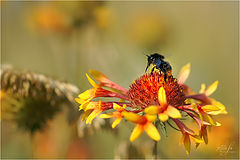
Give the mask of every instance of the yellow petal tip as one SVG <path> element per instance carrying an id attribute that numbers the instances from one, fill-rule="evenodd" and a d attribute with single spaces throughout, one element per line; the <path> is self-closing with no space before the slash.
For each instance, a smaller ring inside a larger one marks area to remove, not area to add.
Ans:
<path id="1" fill-rule="evenodd" d="M 189 75 L 191 70 L 190 71 L 191 65 L 192 64 L 188 63 L 186 65 L 181 68 L 180 73 L 178 77 L 178 83 L 180 84 L 184 84 L 187 79 Z"/>

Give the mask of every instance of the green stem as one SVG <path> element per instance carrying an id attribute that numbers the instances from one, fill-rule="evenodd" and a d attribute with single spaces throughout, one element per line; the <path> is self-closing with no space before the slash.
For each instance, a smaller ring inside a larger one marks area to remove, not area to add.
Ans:
<path id="1" fill-rule="evenodd" d="M 153 154 L 154 159 L 157 159 L 158 158 L 157 145 L 157 141 L 154 141 Z"/>
<path id="2" fill-rule="evenodd" d="M 34 158 L 34 153 L 32 152 L 34 152 L 33 148 L 34 150 L 33 137 L 34 136 L 32 132 L 30 132 L 30 136 L 31 150 L 31 156 L 30 154 L 31 158 Z"/>

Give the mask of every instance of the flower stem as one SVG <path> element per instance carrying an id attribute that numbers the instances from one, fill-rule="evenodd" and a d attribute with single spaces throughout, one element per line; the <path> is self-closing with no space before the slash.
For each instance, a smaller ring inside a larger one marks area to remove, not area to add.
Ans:
<path id="1" fill-rule="evenodd" d="M 156 159 L 158 158 L 157 145 L 157 141 L 154 141 L 153 154 L 153 158 Z"/>

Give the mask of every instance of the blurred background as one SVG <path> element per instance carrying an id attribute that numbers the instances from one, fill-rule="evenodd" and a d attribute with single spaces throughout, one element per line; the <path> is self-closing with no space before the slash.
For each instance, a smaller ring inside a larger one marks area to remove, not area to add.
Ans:
<path id="1" fill-rule="evenodd" d="M 128 140 L 133 125 L 123 121 L 116 129 L 109 129 L 109 124 L 97 119 L 93 126 L 86 126 L 79 122 L 78 105 L 72 100 L 81 92 L 87 90 L 90 86 L 85 76 L 89 69 L 93 69 L 101 71 L 113 81 L 126 88 L 137 78 L 143 74 L 147 63 L 145 54 L 156 52 L 163 54 L 173 67 L 173 74 L 176 78 L 181 67 L 190 62 L 191 66 L 191 74 L 186 83 L 196 92 L 200 90 L 201 83 L 212 84 L 215 80 L 219 80 L 219 86 L 217 90 L 211 97 L 223 103 L 229 114 L 216 116 L 215 120 L 221 123 L 221 127 L 213 127 L 209 134 L 209 145 L 202 144 L 196 151 L 193 146 L 190 156 L 186 155 L 183 145 L 179 143 L 181 134 L 169 127 L 167 137 L 163 136 L 158 145 L 159 158 L 237 158 L 239 154 L 239 62 L 238 48 L 239 42 L 238 2 L 133 2 L 99 2 L 31 2 L 1 1 L 1 52 L 2 69 L 7 65 L 11 68 L 5 74 L 6 79 L 10 77 L 9 84 L 14 84 L 17 96 L 1 90 L 1 106 L 2 111 L 1 130 L 1 158 L 8 158 L 142 158 L 146 158 L 151 155 L 153 142 L 144 134 L 131 145 Z M 27 92 L 22 91 L 18 93 L 19 84 L 17 77 L 25 77 L 28 88 Z M 64 97 L 53 102 L 51 96 L 58 95 Z M 24 97 L 20 97 L 22 92 L 27 93 Z M 38 88 L 36 92 L 32 92 L 33 88 Z M 36 110 L 40 113 L 33 114 Z M 4 79 L 2 76 L 1 85 Z"/>

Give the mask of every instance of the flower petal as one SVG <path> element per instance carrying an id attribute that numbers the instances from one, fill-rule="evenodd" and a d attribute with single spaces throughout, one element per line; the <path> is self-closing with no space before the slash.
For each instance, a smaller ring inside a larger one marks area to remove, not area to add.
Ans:
<path id="1" fill-rule="evenodd" d="M 99 87 L 100 86 L 87 75 L 89 74 L 86 74 L 86 76 L 90 84 L 95 88 Z"/>
<path id="2" fill-rule="evenodd" d="M 197 143 L 203 143 L 204 142 L 201 138 L 200 136 L 196 135 L 191 135 L 192 139 Z"/>
<path id="3" fill-rule="evenodd" d="M 203 116 L 201 112 L 198 114 L 201 121 L 203 122 Z"/>
<path id="4" fill-rule="evenodd" d="M 168 109 L 165 111 L 166 115 L 167 113 L 169 117 L 174 118 L 181 118 L 181 114 L 178 109 L 177 109 L 174 107 L 170 105 L 166 108 Z"/>
<path id="5" fill-rule="evenodd" d="M 112 124 L 112 128 L 114 128 L 121 122 L 122 118 L 117 118 Z"/>
<path id="6" fill-rule="evenodd" d="M 185 138 L 184 134 L 183 134 L 180 140 L 180 144 L 184 144 L 184 138 Z"/>
<path id="7" fill-rule="evenodd" d="M 88 102 L 90 103 L 86 104 L 85 108 L 83 108 L 84 110 L 85 111 L 97 108 L 99 106 L 99 102 Z"/>
<path id="8" fill-rule="evenodd" d="M 86 121 L 86 124 L 91 124 L 94 118 L 98 116 L 102 111 L 100 110 L 93 110 L 92 112 L 88 117 Z"/>
<path id="9" fill-rule="evenodd" d="M 184 84 L 188 77 L 189 77 L 190 72 L 190 68 L 191 66 L 189 62 L 188 64 L 187 64 L 181 68 L 181 70 L 178 77 L 178 83 L 180 84 Z"/>
<path id="10" fill-rule="evenodd" d="M 137 124 L 135 128 L 133 130 L 130 137 L 130 141 L 132 142 L 138 138 L 140 136 L 144 130 L 143 126 L 138 124 Z"/>
<path id="11" fill-rule="evenodd" d="M 186 151 L 186 152 L 189 156 L 191 147 L 191 142 L 189 136 L 189 134 L 184 134 L 183 137 L 184 135 L 183 141 Z"/>
<path id="12" fill-rule="evenodd" d="M 90 99 L 86 101 L 79 106 L 79 112 L 81 110 L 85 110 L 86 109 L 86 105 L 87 107 L 90 102 L 92 100 Z"/>
<path id="13" fill-rule="evenodd" d="M 206 117 L 204 117 L 206 120 L 208 122 L 212 125 L 217 126 L 221 126 L 221 124 L 217 122 L 216 122 L 212 119 L 211 115 L 205 114 L 207 115 L 203 115 Z"/>
<path id="14" fill-rule="evenodd" d="M 148 124 L 144 125 L 144 129 L 148 135 L 150 137 L 154 140 L 157 141 L 161 140 L 159 139 L 161 138 L 159 133 L 156 127 L 151 123 L 146 123 Z"/>
<path id="15" fill-rule="evenodd" d="M 112 113 L 108 113 L 110 114 L 102 114 L 98 117 L 101 118 L 105 119 L 109 118 L 113 118 L 114 117 Z"/>
<path id="16" fill-rule="evenodd" d="M 167 121 L 168 119 L 168 115 L 164 113 L 159 113 L 161 114 L 158 114 L 159 119 L 163 122 Z"/>
<path id="17" fill-rule="evenodd" d="M 201 88 L 199 92 L 200 94 L 201 92 L 201 94 L 205 92 L 206 86 L 205 84 L 201 84 Z"/>
<path id="18" fill-rule="evenodd" d="M 87 100 L 92 97 L 94 97 L 95 93 L 95 89 L 94 88 L 90 88 L 92 89 L 89 89 L 82 93 L 78 95 L 79 99 L 86 100 Z"/>
<path id="19" fill-rule="evenodd" d="M 128 121 L 135 123 L 140 123 L 144 121 L 145 119 L 145 117 L 139 115 L 134 113 L 130 112 L 123 111 L 122 114 Z"/>
<path id="20" fill-rule="evenodd" d="M 167 102 L 166 95 L 165 91 L 163 87 L 162 86 L 159 90 L 158 95 L 158 99 L 161 106 L 163 106 L 167 105 Z"/>
<path id="21" fill-rule="evenodd" d="M 93 110 L 90 110 L 86 111 L 82 114 L 81 119 L 81 121 L 83 121 L 90 115 Z"/>
<path id="22" fill-rule="evenodd" d="M 218 111 L 214 111 L 207 113 L 213 115 L 223 114 L 227 114 L 229 112 L 226 111 L 226 107 L 220 102 L 215 100 L 215 99 L 210 98 L 210 100 L 211 104 L 218 107 L 219 108 L 221 109 Z"/>
<path id="23" fill-rule="evenodd" d="M 190 116 L 191 116 L 192 119 L 195 120 L 195 121 L 199 127 L 201 127 L 203 123 L 197 116 L 197 114 L 194 114 L 189 111 L 186 110 L 185 112 Z"/>
<path id="24" fill-rule="evenodd" d="M 102 105 L 102 101 L 100 100 L 98 104 L 98 109 L 102 110 L 101 109 Z"/>
<path id="25" fill-rule="evenodd" d="M 113 103 L 113 108 L 116 110 L 123 108 L 119 105 L 115 103 Z"/>
<path id="26" fill-rule="evenodd" d="M 212 105 L 204 105 L 206 106 L 202 106 L 201 109 L 205 112 L 218 111 L 222 110 L 216 106 Z"/>
<path id="27" fill-rule="evenodd" d="M 89 72 L 93 78 L 100 82 L 103 82 L 104 83 L 109 81 L 109 78 L 102 73 L 96 70 L 89 70 Z"/>
<path id="28" fill-rule="evenodd" d="M 117 92 L 117 94 L 120 90 L 120 93 L 126 95 L 126 94 L 128 90 L 127 90 L 120 86 L 110 80 L 109 79 L 109 78 L 102 73 L 98 71 L 94 70 L 90 70 L 89 72 L 92 76 L 95 79 L 100 82 L 100 85 L 103 86 L 108 87 L 114 90 L 113 92 Z M 97 86 L 99 86 L 98 84 Z"/>
<path id="29" fill-rule="evenodd" d="M 80 104 L 81 104 L 85 102 L 85 100 L 79 98 L 75 98 L 75 101 Z"/>
<path id="30" fill-rule="evenodd" d="M 218 84 L 218 81 L 215 81 L 214 83 L 209 86 L 205 92 L 206 96 L 210 96 L 217 88 Z"/>
<path id="31" fill-rule="evenodd" d="M 207 128 L 206 127 L 208 126 L 205 125 L 201 127 L 200 136 L 204 138 L 203 139 L 206 145 L 207 143 L 208 145 L 208 139 Z"/>
<path id="32" fill-rule="evenodd" d="M 212 125 L 216 125 L 215 121 L 213 120 L 211 116 L 206 113 L 205 114 L 201 114 L 203 115 L 203 119 L 208 122 Z"/>
<path id="33" fill-rule="evenodd" d="M 200 144 L 201 143 L 196 143 L 195 145 L 195 149 L 197 149 Z"/>
<path id="34" fill-rule="evenodd" d="M 151 105 L 153 106 L 150 106 L 146 108 L 145 108 L 144 112 L 148 114 L 155 115 L 159 113 L 159 106 Z"/>
<path id="35" fill-rule="evenodd" d="M 184 125 L 186 124 L 182 123 L 179 119 L 173 119 L 173 120 L 181 131 L 182 133 L 193 134 L 194 134 L 194 131 L 193 131 L 186 126 Z"/>
<path id="36" fill-rule="evenodd" d="M 156 115 L 146 115 L 147 120 L 150 122 L 154 122 L 156 119 L 157 118 Z"/>

